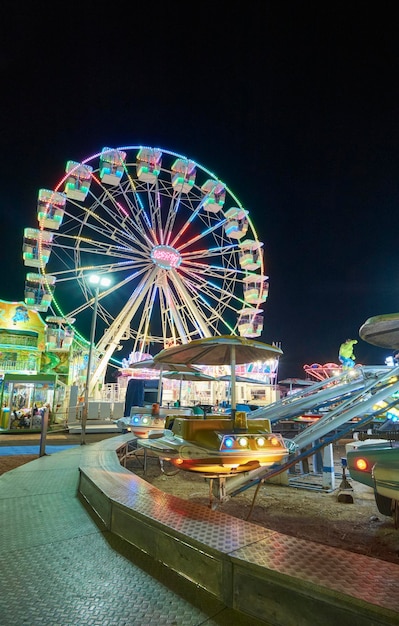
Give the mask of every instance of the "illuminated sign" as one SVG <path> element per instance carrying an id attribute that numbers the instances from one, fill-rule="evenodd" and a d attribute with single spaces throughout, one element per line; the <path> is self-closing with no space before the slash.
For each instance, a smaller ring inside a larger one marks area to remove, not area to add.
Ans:
<path id="1" fill-rule="evenodd" d="M 169 269 L 176 268 L 180 265 L 182 260 L 179 252 L 172 247 L 164 245 L 154 247 L 151 253 L 151 257 L 154 263 L 160 267 L 164 269 Z"/>

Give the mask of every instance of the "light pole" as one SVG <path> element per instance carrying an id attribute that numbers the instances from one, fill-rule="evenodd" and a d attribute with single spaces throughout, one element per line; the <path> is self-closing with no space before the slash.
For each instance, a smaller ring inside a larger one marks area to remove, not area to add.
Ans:
<path id="1" fill-rule="evenodd" d="M 95 336 L 97 316 L 98 302 L 100 287 L 106 288 L 111 284 L 111 280 L 107 277 L 93 274 L 88 277 L 88 281 L 94 286 L 94 303 L 91 324 L 90 342 L 87 366 L 86 382 L 85 387 L 83 413 L 82 411 L 81 434 L 81 445 L 85 444 L 86 427 L 88 415 L 89 393 L 89 388 L 91 373 L 91 369 L 95 340 Z"/>

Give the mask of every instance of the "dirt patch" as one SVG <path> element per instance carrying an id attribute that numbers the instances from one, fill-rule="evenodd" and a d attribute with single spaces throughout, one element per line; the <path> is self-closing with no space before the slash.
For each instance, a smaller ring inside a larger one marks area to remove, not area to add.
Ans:
<path id="1" fill-rule="evenodd" d="M 27 454 L 25 455 L 0 456 L 0 475 L 1 475 L 24 464 L 34 460 L 38 458 L 38 454 L 34 455 Z"/>
<path id="2" fill-rule="evenodd" d="M 289 486 L 270 483 L 262 484 L 255 497 L 256 487 L 252 487 L 223 503 L 216 502 L 216 508 L 230 515 L 288 535 L 332 546 L 399 564 L 399 531 L 394 528 L 393 520 L 380 514 L 376 506 L 372 489 L 354 481 L 347 477 L 347 482 L 353 490 L 344 491 L 339 488 L 343 485 L 341 459 L 345 454 L 345 447 L 337 446 L 334 450 L 334 465 L 336 473 L 336 490 L 328 492 L 322 489 L 322 476 L 313 474 L 292 476 Z M 192 472 L 179 471 L 167 475 L 161 471 L 159 459 L 147 455 L 147 468 L 144 474 L 142 459 L 133 458 L 127 462 L 127 468 L 163 491 L 207 507 L 211 507 L 211 497 L 208 480 Z M 342 498 L 347 492 L 350 502 L 339 501 L 338 494 Z"/>

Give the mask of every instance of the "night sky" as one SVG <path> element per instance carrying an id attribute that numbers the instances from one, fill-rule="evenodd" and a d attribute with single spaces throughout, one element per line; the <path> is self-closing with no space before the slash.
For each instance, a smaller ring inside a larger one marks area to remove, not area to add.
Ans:
<path id="1" fill-rule="evenodd" d="M 249 1 L 245 2 L 81 3 L 3 3 L 1 26 L 1 146 L 2 300 L 23 301 L 25 270 L 22 259 L 23 227 L 36 225 L 36 201 L 39 188 L 53 188 L 63 176 L 66 160 L 82 160 L 108 146 L 147 145 L 171 150 L 199 162 L 226 183 L 249 211 L 260 241 L 264 241 L 266 266 L 270 281 L 269 297 L 265 307 L 263 341 L 281 341 L 283 352 L 279 377 L 304 376 L 303 364 L 337 362 L 338 345 L 348 337 L 358 338 L 359 328 L 369 317 L 399 311 L 399 256 L 398 251 L 399 159 L 398 17 L 393 2 Z M 369 365 L 384 363 L 388 352 L 359 341 L 356 347 L 357 361 Z"/>

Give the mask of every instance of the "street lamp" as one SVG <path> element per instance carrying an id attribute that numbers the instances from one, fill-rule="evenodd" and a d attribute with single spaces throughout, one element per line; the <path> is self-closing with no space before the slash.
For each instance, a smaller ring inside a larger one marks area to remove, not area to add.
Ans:
<path id="1" fill-rule="evenodd" d="M 90 342 L 88 359 L 84 399 L 84 405 L 82 414 L 81 433 L 81 445 L 85 444 L 86 427 L 88 415 L 89 393 L 89 388 L 93 353 L 95 342 L 95 336 L 97 316 L 98 303 L 100 287 L 106 288 L 111 284 L 111 280 L 107 277 L 93 274 L 88 276 L 88 282 L 94 285 L 94 303 L 91 324 Z"/>

